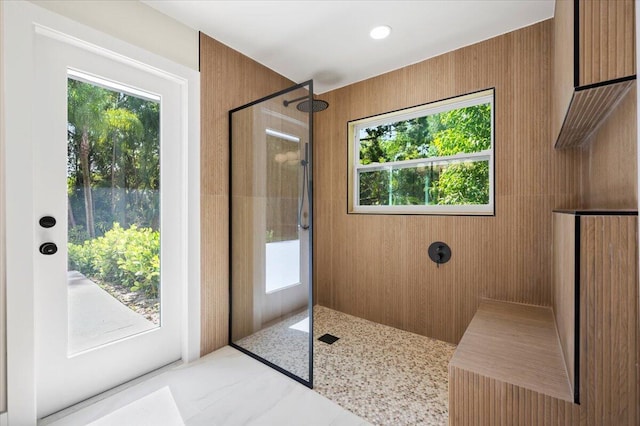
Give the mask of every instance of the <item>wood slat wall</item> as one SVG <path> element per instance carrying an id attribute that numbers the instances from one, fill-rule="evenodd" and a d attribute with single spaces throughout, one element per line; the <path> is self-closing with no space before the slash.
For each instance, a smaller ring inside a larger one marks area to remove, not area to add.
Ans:
<path id="1" fill-rule="evenodd" d="M 285 240 L 301 240 L 301 260 L 308 251 L 304 249 L 307 231 L 297 229 L 298 203 L 302 181 L 300 162 L 300 151 L 308 141 L 309 127 L 307 123 L 308 115 L 298 111 L 295 106 L 285 107 L 283 101 L 287 99 L 296 99 L 308 95 L 307 88 L 295 90 L 233 113 L 232 119 L 231 174 L 231 232 L 232 279 L 231 294 L 233 314 L 232 323 L 232 342 L 236 341 L 260 330 L 275 320 L 298 312 L 308 304 L 309 288 L 306 284 L 308 280 L 302 280 L 303 284 L 266 294 L 267 268 L 267 231 L 273 232 L 274 237 Z M 299 138 L 299 142 L 280 140 L 266 134 L 266 129 L 274 129 Z M 276 161 L 276 155 L 288 155 L 295 154 L 294 165 Z"/>
<path id="2" fill-rule="evenodd" d="M 449 368 L 449 405 L 450 425 L 637 425 L 640 421 L 640 384 L 637 365 L 640 358 L 638 339 L 639 325 L 638 302 L 638 256 L 637 239 L 638 225 L 637 216 L 580 216 L 580 285 L 581 291 L 580 350 L 580 405 L 569 403 L 462 368 L 452 363 Z"/>
<path id="3" fill-rule="evenodd" d="M 292 85 L 291 81 L 204 34 L 200 34 L 201 108 L 201 222 L 202 226 L 201 243 L 202 270 L 201 281 L 201 355 L 206 354 L 228 343 L 229 269 L 229 169 L 228 112 L 232 109 Z"/>
<path id="4" fill-rule="evenodd" d="M 572 97 L 574 89 L 574 28 L 572 24 L 574 15 L 574 0 L 559 0 L 555 2 L 555 10 L 553 24 L 554 41 L 552 44 L 552 59 L 553 63 L 552 72 L 552 95 L 551 126 L 551 140 L 555 142 L 558 137 Z"/>
<path id="5" fill-rule="evenodd" d="M 636 81 L 625 81 L 619 83 L 606 85 L 591 89 L 575 91 L 571 103 L 571 108 L 567 112 L 561 133 L 555 143 L 555 149 L 573 148 L 587 146 L 593 133 L 608 117 L 619 106 L 621 98 L 625 97 L 630 88 L 634 85 Z"/>
<path id="6" fill-rule="evenodd" d="M 575 287 L 576 237 L 575 231 L 576 223 L 576 216 L 572 214 L 553 213 L 553 243 L 552 247 L 553 265 L 552 283 L 553 287 L 553 310 L 559 339 L 572 392 L 575 388 L 575 334 L 576 330 L 575 307 L 576 296 Z"/>
<path id="7" fill-rule="evenodd" d="M 580 245 L 581 267 L 580 275 L 581 311 L 581 343 L 584 347 L 580 361 L 581 399 L 585 398 L 584 409 L 589 424 L 618 425 L 637 425 L 640 421 L 637 364 L 639 360 L 638 333 L 638 279 L 637 216 L 581 216 Z"/>
<path id="8" fill-rule="evenodd" d="M 580 406 L 511 384 L 452 366 L 449 366 L 449 426 L 550 426 L 592 424 L 609 425 L 611 423 L 581 422 Z"/>
<path id="9" fill-rule="evenodd" d="M 580 0 L 579 5 L 580 35 L 579 60 L 580 86 L 621 78 L 635 74 L 635 30 L 634 0 Z"/>
<path id="10" fill-rule="evenodd" d="M 638 209 L 637 184 L 637 127 L 636 123 L 637 105 L 637 85 L 633 81 L 633 86 L 614 111 L 592 137 L 587 149 L 583 150 L 581 172 L 582 188 L 581 193 L 582 207 L 589 208 L 632 209 Z"/>
<path id="11" fill-rule="evenodd" d="M 253 142 L 255 136 L 254 123 L 254 112 L 251 107 L 234 113 L 232 124 L 233 145 L 230 154 L 232 170 L 233 194 L 231 194 L 233 218 L 231 232 L 233 236 L 233 242 L 231 246 L 232 272 L 232 302 L 233 316 L 231 341 L 236 341 L 254 332 L 254 283 L 259 269 L 255 265 L 256 261 L 255 236 L 258 231 L 255 222 L 254 213 L 258 208 L 258 201 L 252 197 L 252 188 L 256 179 L 254 160 L 255 156 L 255 149 Z"/>
<path id="12" fill-rule="evenodd" d="M 558 148 L 569 148 L 585 144 L 593 130 L 597 128 L 616 105 L 630 83 L 582 90 L 584 86 L 602 83 L 635 75 L 635 9 L 633 0 L 560 0 L 555 3 L 553 55 L 552 139 Z M 576 18 L 578 24 L 577 35 L 575 31 Z M 575 44 L 578 40 L 577 54 Z"/>
<path id="13" fill-rule="evenodd" d="M 550 140 L 551 21 L 546 21 L 411 66 L 323 94 L 331 107 L 315 116 L 314 180 L 315 186 L 315 279 L 318 304 L 371 320 L 457 344 L 475 312 L 481 297 L 549 306 L 551 302 L 551 213 L 553 209 L 578 205 L 579 196 L 579 153 L 553 151 Z M 347 121 L 492 87 L 496 89 L 495 122 L 496 217 L 396 216 L 347 214 Z M 453 256 L 450 262 L 437 268 L 427 257 L 427 246 L 434 241 L 444 241 L 452 247 Z"/>

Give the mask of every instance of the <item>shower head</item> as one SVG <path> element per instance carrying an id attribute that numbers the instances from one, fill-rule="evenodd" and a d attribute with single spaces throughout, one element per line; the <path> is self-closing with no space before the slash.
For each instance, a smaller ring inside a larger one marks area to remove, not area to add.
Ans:
<path id="1" fill-rule="evenodd" d="M 293 102 L 301 101 L 295 106 L 299 111 L 308 113 L 309 112 L 313 112 L 313 113 L 322 111 L 328 108 L 329 104 L 323 100 L 317 100 L 315 99 L 311 101 L 308 100 L 308 95 L 288 101 L 284 99 L 283 104 L 286 108 Z"/>
<path id="2" fill-rule="evenodd" d="M 328 108 L 329 104 L 323 100 L 317 100 L 315 99 L 310 102 L 309 100 L 305 100 L 297 104 L 296 108 L 302 112 L 308 112 L 310 111 L 314 113 L 322 111 Z"/>

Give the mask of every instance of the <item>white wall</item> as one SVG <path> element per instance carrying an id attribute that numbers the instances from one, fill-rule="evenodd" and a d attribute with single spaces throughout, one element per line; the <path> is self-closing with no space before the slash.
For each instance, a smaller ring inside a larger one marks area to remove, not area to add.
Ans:
<path id="1" fill-rule="evenodd" d="M 101 0 L 34 0 L 33 3 L 110 35 L 167 58 L 192 69 L 198 70 L 199 60 L 199 36 L 197 31 L 175 20 L 136 0 L 123 1 Z"/>

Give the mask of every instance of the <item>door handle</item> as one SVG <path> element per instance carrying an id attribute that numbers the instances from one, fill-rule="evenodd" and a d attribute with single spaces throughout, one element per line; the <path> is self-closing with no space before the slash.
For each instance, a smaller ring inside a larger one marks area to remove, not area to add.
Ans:
<path id="1" fill-rule="evenodd" d="M 52 255 L 56 253 L 58 249 L 56 244 L 52 242 L 46 242 L 42 244 L 41 244 L 39 248 L 40 253 L 44 255 Z"/>

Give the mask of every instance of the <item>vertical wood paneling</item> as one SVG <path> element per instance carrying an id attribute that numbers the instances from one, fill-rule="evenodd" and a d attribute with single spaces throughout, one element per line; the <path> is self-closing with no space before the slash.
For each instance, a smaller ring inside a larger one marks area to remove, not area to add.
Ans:
<path id="1" fill-rule="evenodd" d="M 284 106 L 283 100 L 299 98 L 308 94 L 308 90 L 300 89 L 234 112 L 232 116 L 231 172 L 231 239 L 231 293 L 233 314 L 231 340 L 234 342 L 265 327 L 276 319 L 300 311 L 308 302 L 308 285 L 301 285 L 266 294 L 264 289 L 267 281 L 268 233 L 277 241 L 299 240 L 302 245 L 306 240 L 305 230 L 298 229 L 298 203 L 302 181 L 299 158 L 308 138 L 308 115 Z M 266 133 L 266 129 L 277 129 L 286 134 L 300 138 L 298 142 L 281 140 Z M 279 155 L 294 155 L 293 163 L 277 161 Z M 304 266 L 299 273 L 304 274 Z M 302 254 L 306 252 L 302 246 Z"/>
<path id="2" fill-rule="evenodd" d="M 585 356 L 587 360 L 586 368 L 581 368 L 581 379 L 588 390 L 587 401 L 589 424 L 605 424 L 618 425 L 637 424 L 640 420 L 638 413 L 637 365 L 638 361 L 638 281 L 637 216 L 582 216 L 580 245 L 581 255 L 581 288 L 587 293 L 585 315 L 582 319 L 586 340 Z"/>
<path id="3" fill-rule="evenodd" d="M 549 254 L 551 243 L 551 213 L 553 209 L 577 205 L 579 190 L 579 153 L 556 152 L 551 148 L 550 135 L 551 21 L 547 21 L 395 71 L 324 94 L 331 107 L 315 116 L 315 185 L 317 226 L 315 231 L 316 283 L 319 303 L 333 309 L 450 342 L 458 341 L 475 313 L 481 297 L 544 305 L 551 305 L 551 262 Z M 496 217 L 397 216 L 347 214 L 347 121 L 483 89 L 495 87 L 495 177 Z M 453 256 L 450 262 L 437 268 L 426 255 L 428 245 L 434 241 L 445 241 L 452 247 Z M 329 217 L 320 219 L 319 205 Z"/>
<path id="4" fill-rule="evenodd" d="M 553 230 L 553 243 L 552 247 L 553 267 L 552 283 L 553 289 L 553 309 L 559 338 L 572 391 L 575 389 L 575 324 L 575 283 L 576 279 L 575 272 L 575 255 L 576 245 L 575 236 L 576 216 L 571 214 L 554 213 L 552 226 Z"/>
<path id="5" fill-rule="evenodd" d="M 589 144 L 594 131 L 600 131 L 599 127 L 619 105 L 621 100 L 626 97 L 631 87 L 635 85 L 635 81 L 624 81 L 614 84 L 610 84 L 586 90 L 575 91 L 560 134 L 555 142 L 554 148 L 559 149 L 582 147 Z"/>
<path id="6" fill-rule="evenodd" d="M 534 391 L 524 389 L 517 386 L 456 367 L 449 366 L 450 395 L 449 426 L 508 426 L 521 425 L 525 426 L 572 425 L 580 425 L 577 405 L 556 399 Z M 476 395 L 477 399 L 460 398 L 458 393 L 459 389 L 468 389 Z M 494 390 L 493 392 L 481 392 L 477 383 L 482 383 L 484 387 Z"/>
<path id="7" fill-rule="evenodd" d="M 555 2 L 555 10 L 553 22 L 553 45 L 552 96 L 551 125 L 551 140 L 556 141 L 563 123 L 573 93 L 574 85 L 574 0 L 559 0 Z"/>
<path id="8" fill-rule="evenodd" d="M 587 149 L 583 150 L 581 163 L 582 197 L 582 208 L 636 209 L 638 205 L 637 190 L 637 128 L 636 121 L 637 107 L 636 82 L 615 110 L 592 137 Z"/>
<path id="9" fill-rule="evenodd" d="M 479 358 L 470 353 L 469 343 L 476 332 L 476 317 L 449 364 L 450 386 L 450 425 L 636 425 L 640 422 L 638 380 L 639 349 L 638 344 L 639 319 L 638 310 L 638 229 L 637 216 L 614 216 L 580 215 L 580 237 L 574 240 L 580 251 L 580 284 L 581 292 L 580 339 L 581 343 L 580 364 L 580 406 L 545 394 L 552 390 L 514 385 L 518 371 L 501 362 L 473 365 Z M 476 341 L 480 349 L 482 343 L 507 352 L 522 350 L 522 343 L 517 339 L 530 339 L 530 334 L 518 329 L 519 321 L 509 320 L 514 338 L 514 348 L 500 346 L 499 331 L 494 337 Z M 478 381 L 489 381 L 489 386 L 507 390 L 495 394 L 480 392 L 474 384 Z M 554 231 L 564 220 L 568 228 L 573 228 L 570 214 L 560 214 L 561 218 L 555 220 Z M 477 393 L 477 401 L 459 397 L 468 389 Z M 494 327 L 506 318 L 494 314 L 494 321 L 488 322 L 484 328 Z M 495 370 L 508 367 L 510 374 L 501 377 Z M 531 364 L 523 360 L 522 369 L 531 368 Z M 566 239 L 555 239 L 556 244 L 565 245 Z M 485 415 L 489 411 L 488 422 Z"/>
<path id="10" fill-rule="evenodd" d="M 202 232 L 201 255 L 202 259 L 201 286 L 201 355 L 206 354 L 228 343 L 229 269 L 229 143 L 228 112 L 232 109 L 292 85 L 291 81 L 209 37 L 201 33 L 200 37 L 201 105 L 202 126 L 201 133 L 201 221 Z"/>
<path id="11" fill-rule="evenodd" d="M 592 132 L 597 128 L 618 103 L 628 84 L 593 88 L 586 90 L 577 90 L 577 88 L 628 77 L 635 75 L 635 9 L 633 0 L 582 0 L 575 2 L 571 0 L 555 1 L 553 56 L 553 92 L 551 128 L 552 138 L 557 148 L 565 148 L 583 145 Z M 577 39 L 579 47 L 576 53 L 574 43 Z M 575 30 L 576 19 L 578 24 L 577 35 Z M 575 7 L 579 7 L 576 18 Z"/>
<path id="12" fill-rule="evenodd" d="M 635 74 L 635 31 L 634 0 L 582 0 L 579 5 L 580 33 L 579 67 L 580 73 L 580 86 L 621 78 Z M 564 3 L 562 0 L 556 3 Z"/>
<path id="13" fill-rule="evenodd" d="M 264 177 L 263 164 L 259 164 L 258 158 L 264 159 L 266 136 L 258 134 L 259 124 L 256 119 L 253 108 L 247 108 L 235 113 L 231 122 L 233 139 L 230 154 L 230 160 L 232 172 L 233 191 L 230 195 L 233 218 L 231 230 L 233 241 L 231 245 L 232 301 L 233 320 L 231 341 L 236 341 L 253 333 L 261 327 L 260 311 L 255 307 L 260 303 L 253 284 L 264 282 L 264 277 L 260 276 L 264 270 L 264 265 L 260 264 L 264 256 L 264 252 L 259 250 L 257 239 L 264 238 L 265 229 L 258 224 L 259 218 L 264 202 L 264 197 L 254 197 L 254 193 L 263 189 L 262 187 L 256 188 L 260 176 Z"/>

